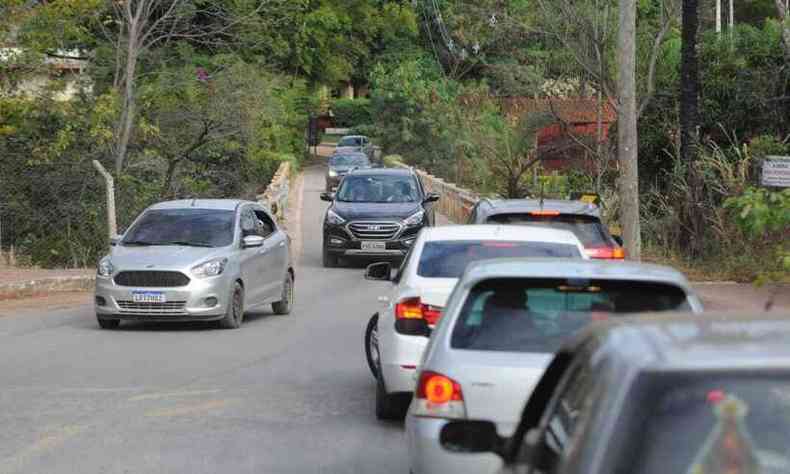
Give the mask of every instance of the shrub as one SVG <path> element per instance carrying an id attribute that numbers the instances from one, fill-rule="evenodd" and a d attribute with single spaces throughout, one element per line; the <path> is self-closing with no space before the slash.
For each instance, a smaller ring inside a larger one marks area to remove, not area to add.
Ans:
<path id="1" fill-rule="evenodd" d="M 372 123 L 372 108 L 370 100 L 365 98 L 359 98 L 355 99 L 337 99 L 330 105 L 335 118 L 335 123 L 338 127 L 345 128 L 351 128 L 360 125 Z"/>

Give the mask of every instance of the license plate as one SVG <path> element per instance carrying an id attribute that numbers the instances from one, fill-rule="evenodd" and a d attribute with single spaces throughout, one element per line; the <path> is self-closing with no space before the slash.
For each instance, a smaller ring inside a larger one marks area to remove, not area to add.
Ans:
<path id="1" fill-rule="evenodd" d="M 138 303 L 166 303 L 166 297 L 164 293 L 160 292 L 133 292 L 132 295 L 133 302 Z"/>
<path id="2" fill-rule="evenodd" d="M 386 248 L 386 243 L 384 242 L 378 242 L 365 241 L 361 242 L 361 250 L 385 250 Z"/>

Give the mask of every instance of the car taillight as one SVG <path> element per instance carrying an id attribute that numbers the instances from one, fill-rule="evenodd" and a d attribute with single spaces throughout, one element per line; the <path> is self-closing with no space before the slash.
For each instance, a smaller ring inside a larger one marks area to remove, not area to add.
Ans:
<path id="1" fill-rule="evenodd" d="M 616 259 L 620 260 L 625 258 L 625 254 L 624 250 L 620 247 L 610 247 L 589 247 L 585 249 L 588 256 L 593 259 Z"/>
<path id="2" fill-rule="evenodd" d="M 528 212 L 529 215 L 536 216 L 557 216 L 561 215 L 559 211 L 551 210 L 538 210 L 536 211 L 532 211 Z"/>
<path id="3" fill-rule="evenodd" d="M 420 298 L 406 298 L 397 303 L 395 309 L 395 315 L 397 319 L 424 319 L 427 324 L 431 326 L 435 325 L 439 320 L 441 316 L 442 308 L 435 306 L 422 303 Z"/>
<path id="4" fill-rule="evenodd" d="M 425 371 L 420 374 L 413 403 L 413 414 L 417 416 L 453 419 L 466 418 L 466 413 L 462 390 L 460 384 L 450 378 L 435 372 Z"/>

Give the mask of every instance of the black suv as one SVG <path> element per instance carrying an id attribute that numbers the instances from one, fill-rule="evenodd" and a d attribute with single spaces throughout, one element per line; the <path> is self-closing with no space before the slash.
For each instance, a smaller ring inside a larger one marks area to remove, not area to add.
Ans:
<path id="1" fill-rule="evenodd" d="M 431 226 L 435 223 L 433 205 L 439 198 L 439 194 L 427 193 L 418 176 L 411 169 L 356 169 L 345 175 L 340 183 L 336 193 L 321 193 L 321 200 L 332 202 L 325 214 L 323 228 L 323 263 L 325 267 L 335 267 L 341 257 L 382 257 L 386 259 L 402 259 L 413 243 L 420 229 L 425 226 Z"/>
<path id="2" fill-rule="evenodd" d="M 475 205 L 470 214 L 468 224 L 503 224 L 534 225 L 569 230 L 577 236 L 586 250 L 589 257 L 595 259 L 623 259 L 625 255 L 621 242 L 612 236 L 607 228 L 601 221 L 599 206 L 578 200 L 530 199 L 483 199 Z"/>

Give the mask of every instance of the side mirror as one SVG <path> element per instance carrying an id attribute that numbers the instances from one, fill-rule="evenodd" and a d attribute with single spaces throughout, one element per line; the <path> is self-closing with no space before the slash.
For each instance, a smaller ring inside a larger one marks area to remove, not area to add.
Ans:
<path id="1" fill-rule="evenodd" d="M 247 248 L 260 247 L 264 245 L 264 238 L 260 236 L 256 235 L 250 235 L 243 238 L 242 243 L 242 247 Z"/>
<path id="2" fill-rule="evenodd" d="M 368 265 L 365 272 L 365 279 L 369 280 L 386 281 L 391 281 L 392 277 L 391 278 L 392 264 L 389 262 L 379 262 Z"/>
<path id="3" fill-rule="evenodd" d="M 320 200 L 330 202 L 334 200 L 335 193 L 322 192 L 320 195 Z"/>
<path id="4" fill-rule="evenodd" d="M 437 193 L 428 193 L 422 202 L 426 203 L 435 202 L 439 200 L 441 196 Z"/>
<path id="5" fill-rule="evenodd" d="M 116 235 L 111 238 L 110 239 L 110 246 L 115 246 L 119 244 L 122 239 L 122 235 Z"/>
<path id="6" fill-rule="evenodd" d="M 472 453 L 484 453 L 488 452 L 496 454 L 503 458 L 505 453 L 506 439 L 499 436 L 496 429 L 496 425 L 490 421 L 483 421 L 466 420 L 462 421 L 453 421 L 445 424 L 440 433 L 440 444 L 445 450 L 453 452 Z"/>
<path id="7" fill-rule="evenodd" d="M 612 235 L 613 238 L 617 243 L 619 245 L 622 247 L 624 245 L 622 237 L 618 235 Z"/>

